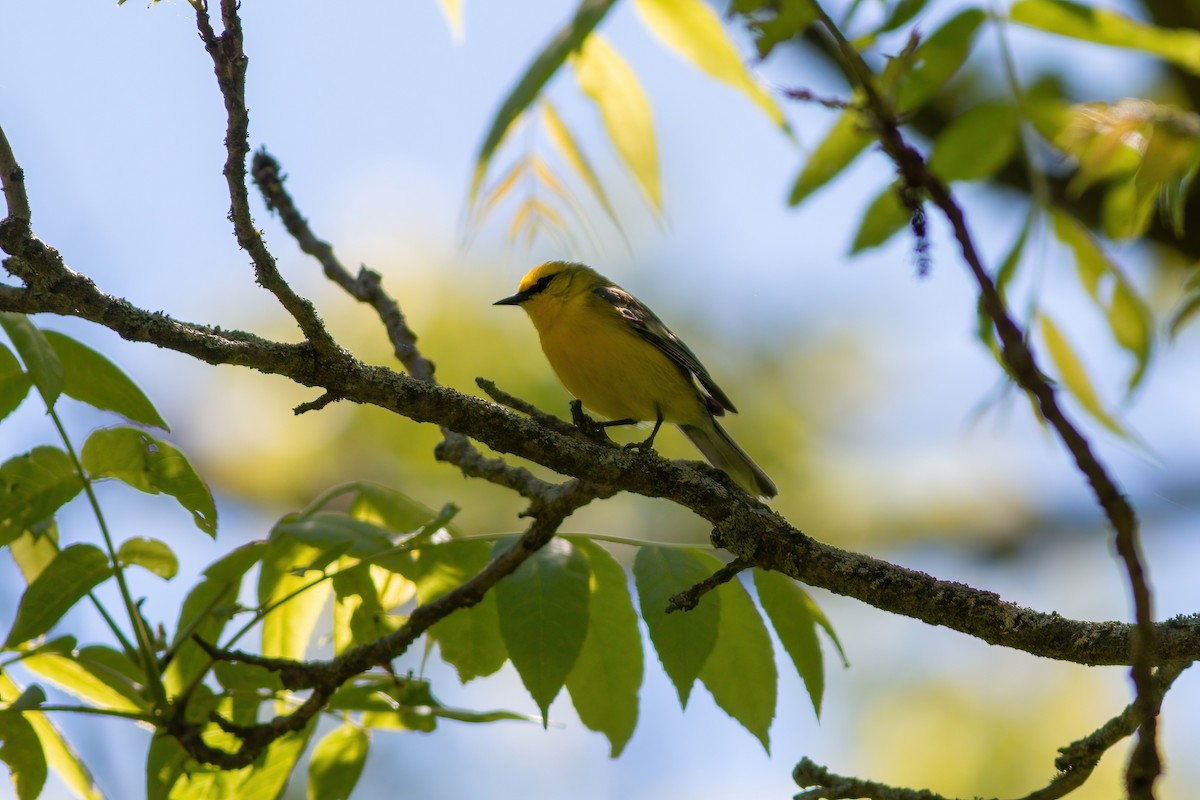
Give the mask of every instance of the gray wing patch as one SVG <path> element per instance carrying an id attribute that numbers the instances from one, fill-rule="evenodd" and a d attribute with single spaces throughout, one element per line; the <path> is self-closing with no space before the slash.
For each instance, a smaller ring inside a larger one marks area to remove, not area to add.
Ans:
<path id="1" fill-rule="evenodd" d="M 737 413 L 736 409 L 728 397 L 715 383 L 706 369 L 689 347 L 672 332 L 651 310 L 629 293 L 615 286 L 601 286 L 592 290 L 594 294 L 613 306 L 621 315 L 634 331 L 656 347 L 686 373 L 695 376 L 703 388 L 702 394 L 709 411 L 715 416 L 721 416 L 727 411 Z"/>

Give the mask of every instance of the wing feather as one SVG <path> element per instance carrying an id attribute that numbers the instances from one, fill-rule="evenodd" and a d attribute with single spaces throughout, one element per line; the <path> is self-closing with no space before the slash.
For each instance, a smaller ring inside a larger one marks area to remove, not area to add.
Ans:
<path id="1" fill-rule="evenodd" d="M 613 306 L 635 332 L 657 348 L 687 374 L 694 376 L 703 388 L 702 395 L 709 410 L 715 416 L 723 415 L 726 411 L 737 413 L 734 405 L 716 383 L 691 349 L 670 330 L 651 310 L 632 295 L 617 286 L 607 285 L 597 287 L 592 290 L 596 296 Z"/>

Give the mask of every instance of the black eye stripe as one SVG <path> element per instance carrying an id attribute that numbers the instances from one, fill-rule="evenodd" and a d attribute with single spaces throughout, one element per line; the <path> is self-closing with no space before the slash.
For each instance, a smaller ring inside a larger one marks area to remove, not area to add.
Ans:
<path id="1" fill-rule="evenodd" d="M 548 287 L 551 282 L 559 273 L 555 273 L 550 275 L 544 276 L 534 283 L 525 293 L 528 297 L 542 292 Z"/>

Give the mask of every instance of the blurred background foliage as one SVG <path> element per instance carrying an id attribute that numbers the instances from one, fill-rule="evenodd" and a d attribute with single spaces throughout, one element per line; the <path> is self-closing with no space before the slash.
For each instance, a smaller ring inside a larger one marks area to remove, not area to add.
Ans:
<path id="1" fill-rule="evenodd" d="M 445 384 L 477 395 L 477 375 L 564 418 L 569 400 L 539 353 L 533 328 L 515 311 L 492 307 L 534 262 L 579 256 L 645 300 L 693 347 L 742 410 L 727 427 L 782 488 L 774 507 L 814 537 L 998 592 L 1008 600 L 1091 620 L 1129 617 L 1103 521 L 1067 460 L 976 340 L 974 295 L 939 220 L 930 225 L 932 272 L 922 280 L 903 218 L 862 234 L 895 174 L 871 148 L 795 211 L 784 208 L 798 176 L 842 112 L 780 101 L 791 136 L 757 106 L 666 52 L 624 3 L 604 23 L 604 35 L 627 58 L 651 105 L 662 172 L 662 213 L 605 132 L 603 114 L 561 79 L 544 92 L 593 171 L 580 169 L 540 115 L 496 144 L 499 168 L 479 184 L 477 158 L 497 107 L 575 4 L 544 0 L 516 12 L 484 3 L 442 2 L 462 41 L 450 37 L 433 2 L 389 9 L 246 3 L 253 143 L 266 141 L 292 175 L 288 185 L 319 235 L 330 240 L 348 264 L 364 263 L 382 273 Z M 565 727 L 442 725 L 435 736 L 377 737 L 361 792 L 380 791 L 398 770 L 412 780 L 413 797 L 460 797 L 504 787 L 515 796 L 556 797 L 589 785 L 593 796 L 786 796 L 790 766 L 803 753 L 844 773 L 964 795 L 1022 793 L 1050 778 L 1054 751 L 1112 716 L 1130 697 L 1123 673 L 1039 662 L 819 593 L 850 655 L 850 670 L 830 669 L 822 723 L 815 725 L 798 681 L 783 687 L 771 758 L 702 696 L 682 716 L 657 665 L 649 664 L 640 728 L 620 761 L 603 763 L 606 748 L 559 702 L 550 716 Z M 219 103 L 183 2 L 117 10 L 77 1 L 67 21 L 32 4 L 0 9 L 5 38 L 0 67 L 23 78 L 0 87 L 8 132 L 27 172 L 39 233 L 106 290 L 178 315 L 294 340 L 292 324 L 255 286 L 222 216 Z M 435 508 L 453 500 L 467 534 L 517 530 L 520 502 L 431 459 L 438 431 L 376 410 L 340 404 L 297 417 L 287 411 L 313 393 L 251 372 L 193 364 L 62 320 L 38 320 L 88 339 L 146 386 L 225 510 L 222 546 L 264 535 L 272 520 L 346 479 L 384 482 Z M 1169 328 L 1197 288 L 1200 202 L 1182 203 L 1182 236 L 1172 215 L 1148 214 L 1143 240 L 1099 239 L 1152 313 L 1155 347 L 1141 388 L 1128 392 L 1136 359 L 1119 342 L 1048 223 L 1034 227 L 1008 294 L 1023 320 L 1049 307 L 1125 438 L 1092 421 L 1088 430 L 1145 517 L 1145 543 L 1162 616 L 1194 611 L 1200 478 L 1196 325 Z M 1080 184 L 1074 159 L 1013 133 L 1014 143 L 955 186 L 990 266 L 1002 263 L 1023 231 L 1030 205 L 1054 199 L 1104 237 L 1106 199 L 1129 165 Z M 1200 106 L 1200 81 L 1193 66 L 1007 24 L 1020 85 L 1060 106 L 1138 97 L 1193 110 Z M 1009 108 L 1014 101 L 995 30 L 980 34 L 965 65 L 908 118 L 923 148 L 981 100 Z M 264 208 L 255 212 L 288 278 L 317 304 L 338 340 L 365 359 L 393 365 L 378 321 L 333 291 Z M 625 537 L 706 543 L 706 526 L 668 504 L 626 495 L 583 509 L 566 528 Z M 731 39 L 763 84 L 847 99 L 822 41 L 778 47 L 766 63 L 754 62 L 755 38 L 736 28 Z M 1193 755 L 1200 695 L 1185 677 L 1167 702 L 1165 797 L 1189 798 L 1200 781 Z M 829 5 L 864 37 L 902 9 L 919 9 L 918 29 L 930 33 L 969 4 L 867 1 Z M 436 666 L 429 673 L 447 705 L 516 708 L 521 686 L 511 670 L 464 687 Z M 99 723 L 65 722 L 108 785 L 138 787 L 118 774 L 126 735 Z M 1174 0 L 1125 0 L 1112 6 L 1146 24 L 1196 29 L 1200 10 Z M 45 439 L 42 420 L 26 406 L 0 429 L 4 453 Z M 473 181 L 483 202 L 521 162 L 520 178 L 465 235 L 461 224 Z M 571 194 L 570 208 L 548 205 L 561 220 L 585 218 L 593 233 L 553 234 L 553 215 L 520 212 L 522 202 L 564 203 L 553 181 Z M 1122 755 L 1117 749 L 1077 798 L 1113 798 Z M 168 526 L 142 503 L 116 515 L 132 526 Z M 669 458 L 697 457 L 674 431 L 656 443 Z M 876 36 L 880 55 L 900 53 L 907 29 Z M 313 93 L 344 126 L 312 125 Z M 511 763 L 531 751 L 546 754 L 535 776 Z M 198 548 L 188 560 L 195 570 L 212 556 Z M 1031 151 L 1042 166 L 1040 178 L 1024 165 Z M 720 764 L 697 753 L 728 752 Z"/>

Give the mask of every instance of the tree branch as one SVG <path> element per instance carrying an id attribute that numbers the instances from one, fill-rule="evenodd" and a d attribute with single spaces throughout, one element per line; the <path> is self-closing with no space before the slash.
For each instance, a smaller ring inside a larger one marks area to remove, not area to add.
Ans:
<path id="1" fill-rule="evenodd" d="M 1039 368 L 1030 347 L 982 263 L 962 212 L 946 184 L 929 170 L 922 156 L 906 142 L 900 131 L 898 115 L 890 100 L 880 91 L 876 78 L 864 59 L 815 0 L 813 4 L 817 17 L 838 46 L 847 77 L 862 90 L 882 149 L 897 165 L 905 185 L 924 192 L 950 222 L 966 263 L 979 286 L 982 306 L 997 331 L 1005 364 L 1018 383 L 1036 397 L 1043 416 L 1058 435 L 1091 486 L 1115 533 L 1116 548 L 1126 568 L 1134 600 L 1136 631 L 1131 641 L 1131 671 L 1136 690 L 1135 707 L 1140 708 L 1142 724 L 1125 782 L 1132 798 L 1152 798 L 1154 782 L 1162 770 L 1156 742 L 1156 719 L 1150 704 L 1151 672 L 1155 659 L 1155 635 L 1151 594 L 1140 552 L 1137 514 L 1090 448 L 1090 443 L 1061 410 L 1053 387 Z"/>
<path id="2" fill-rule="evenodd" d="M 1132 703 L 1101 727 L 1083 738 L 1060 749 L 1054 766 L 1060 773 L 1045 786 L 1023 796 L 1018 800 L 1057 800 L 1083 785 L 1090 776 L 1105 752 L 1137 730 L 1140 724 L 1140 713 Z M 841 800 L 845 798 L 863 798 L 867 800 L 948 800 L 943 796 L 930 791 L 895 787 L 871 781 L 838 775 L 804 757 L 793 770 L 793 778 L 804 791 L 796 795 L 796 800 Z M 1167 665 L 1156 670 L 1152 683 L 1153 712 L 1157 715 L 1165 695 L 1179 675 L 1192 664 L 1186 662 Z"/>
<path id="3" fill-rule="evenodd" d="M 725 565 L 715 573 L 704 580 L 670 597 L 665 612 L 689 611 L 695 608 L 706 593 L 735 578 L 737 574 L 753 566 L 751 563 L 739 557 Z"/>

